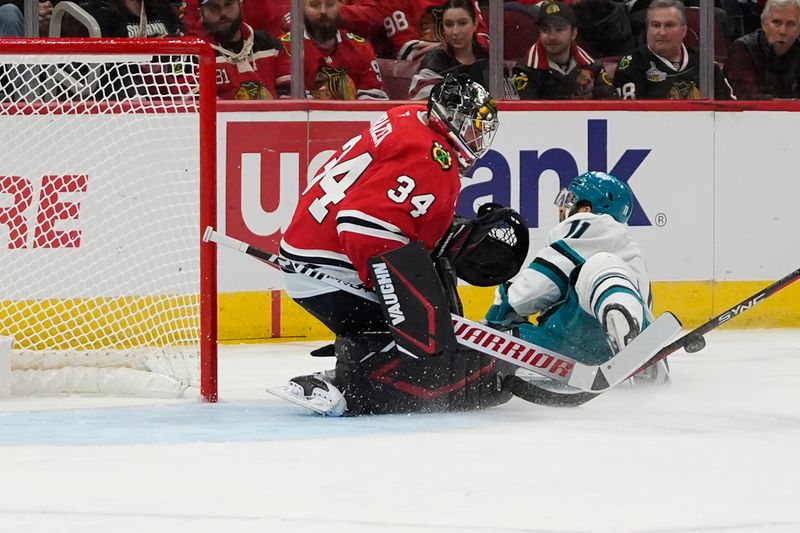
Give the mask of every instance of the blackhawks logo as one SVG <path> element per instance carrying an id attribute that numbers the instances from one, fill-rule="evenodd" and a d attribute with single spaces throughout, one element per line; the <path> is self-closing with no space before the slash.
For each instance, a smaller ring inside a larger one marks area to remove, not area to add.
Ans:
<path id="1" fill-rule="evenodd" d="M 516 74 L 512 78 L 512 82 L 515 89 L 517 93 L 520 93 L 526 89 L 528 85 L 529 81 L 528 75 L 521 72 Z"/>
<path id="2" fill-rule="evenodd" d="M 438 142 L 434 141 L 432 147 L 432 151 L 431 153 L 433 160 L 437 162 L 441 167 L 444 172 L 452 168 L 452 159 L 450 153 Z"/>
<path id="3" fill-rule="evenodd" d="M 273 96 L 267 88 L 260 83 L 252 81 L 244 81 L 240 86 L 233 98 L 236 100 L 269 100 L 273 99 Z"/>

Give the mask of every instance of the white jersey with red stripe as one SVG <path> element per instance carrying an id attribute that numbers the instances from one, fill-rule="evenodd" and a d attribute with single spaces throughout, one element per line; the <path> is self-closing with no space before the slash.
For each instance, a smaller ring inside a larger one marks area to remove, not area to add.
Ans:
<path id="1" fill-rule="evenodd" d="M 369 258 L 416 240 L 431 251 L 453 221 L 460 180 L 455 155 L 445 136 L 427 126 L 427 109 L 419 104 L 392 108 L 370 127 L 346 143 L 311 180 L 301 198 L 281 243 L 280 254 L 293 261 L 314 265 L 322 271 L 350 283 L 370 285 L 367 263 Z M 336 290 L 328 285 L 306 276 L 288 273 L 285 277 L 287 294 L 295 298 L 314 296 Z"/>

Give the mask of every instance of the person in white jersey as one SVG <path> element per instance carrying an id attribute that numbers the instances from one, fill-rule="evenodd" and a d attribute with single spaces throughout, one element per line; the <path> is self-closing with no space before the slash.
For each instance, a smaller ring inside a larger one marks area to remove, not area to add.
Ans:
<path id="1" fill-rule="evenodd" d="M 626 183 L 604 172 L 588 172 L 573 179 L 567 188 L 560 191 L 555 201 L 560 213 L 560 222 L 549 234 L 547 244 L 511 283 L 497 287 L 494 303 L 486 314 L 486 322 L 500 328 L 513 328 L 516 334 L 524 339 L 566 354 L 586 364 L 601 364 L 628 344 L 653 321 L 650 279 L 640 247 L 631 237 L 627 223 L 633 207 L 633 194 Z M 633 383 L 667 383 L 669 379 L 668 363 L 664 360 L 632 376 Z M 532 324 L 526 318 L 538 314 L 537 325 Z"/>

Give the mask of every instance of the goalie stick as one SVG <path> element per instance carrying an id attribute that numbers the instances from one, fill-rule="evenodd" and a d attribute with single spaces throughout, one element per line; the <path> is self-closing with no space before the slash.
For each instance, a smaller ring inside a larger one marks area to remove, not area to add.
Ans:
<path id="1" fill-rule="evenodd" d="M 239 240 L 218 232 L 209 226 L 204 230 L 203 242 L 211 242 L 246 254 L 256 258 L 276 268 L 298 273 L 318 280 L 360 297 L 377 302 L 379 298 L 376 294 L 362 287 L 356 286 L 324 273 L 306 265 L 296 263 L 281 256 L 264 251 Z"/>
<path id="2" fill-rule="evenodd" d="M 477 322 L 451 313 L 451 317 L 458 344 L 502 360 L 529 371 L 583 391 L 600 393 L 620 383 L 652 357 L 664 343 L 674 338 L 680 330 L 680 322 L 670 313 L 664 313 L 627 346 L 602 365 L 588 365 Z M 363 287 L 355 286 L 306 265 L 300 265 L 278 255 L 267 252 L 207 227 L 203 236 L 203 242 L 212 242 L 252 256 L 277 268 L 309 276 L 355 295 L 377 301 L 377 296 Z"/>
<path id="3" fill-rule="evenodd" d="M 734 318 L 787 286 L 800 279 L 800 268 L 785 276 L 721 313 L 660 349 L 653 357 L 638 369 L 635 373 L 655 364 L 682 348 L 689 353 L 694 353 L 701 350 L 705 345 L 704 335 L 712 330 Z M 598 395 L 594 392 L 578 391 L 572 393 L 555 391 L 540 387 L 516 375 L 506 376 L 506 384 L 514 395 L 536 404 L 551 406 L 567 406 L 572 407 L 582 405 Z"/>

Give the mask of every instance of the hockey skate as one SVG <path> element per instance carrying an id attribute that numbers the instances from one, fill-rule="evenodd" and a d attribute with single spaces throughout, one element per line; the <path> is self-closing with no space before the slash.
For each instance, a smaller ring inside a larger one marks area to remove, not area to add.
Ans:
<path id="1" fill-rule="evenodd" d="M 272 387 L 265 390 L 270 393 L 280 398 L 325 416 L 342 416 L 347 408 L 347 401 L 339 389 L 332 382 L 332 372 L 324 372 L 292 378 L 285 386 Z"/>
<path id="2" fill-rule="evenodd" d="M 612 350 L 616 353 L 632 341 L 641 331 L 639 323 L 621 304 L 610 304 L 604 309 L 602 324 Z M 657 385 L 668 384 L 670 380 L 669 369 L 666 359 L 644 369 L 630 378 L 630 383 L 635 386 L 644 385 Z"/>

